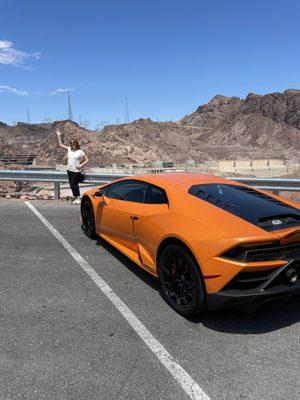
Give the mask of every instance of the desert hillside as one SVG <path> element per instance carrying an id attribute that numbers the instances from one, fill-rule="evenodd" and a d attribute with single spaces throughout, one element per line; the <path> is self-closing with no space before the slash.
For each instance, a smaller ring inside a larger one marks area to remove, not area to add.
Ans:
<path id="1" fill-rule="evenodd" d="M 89 131 L 70 121 L 58 121 L 51 124 L 29 124 L 19 123 L 15 126 L 9 126 L 0 122 L 0 157 L 17 154 L 35 154 L 37 164 L 53 165 L 64 161 L 64 151 L 58 149 L 56 143 L 55 128 L 59 127 L 64 133 L 65 143 L 69 141 L 70 135 L 78 138 L 90 156 L 93 165 L 132 163 L 148 164 L 160 160 L 171 160 L 177 163 L 185 163 L 189 158 L 199 162 L 206 160 L 225 158 L 229 159 L 240 158 L 251 159 L 266 158 L 280 158 L 292 161 L 299 162 L 300 140 L 300 90 L 287 90 L 283 93 L 273 93 L 265 95 L 258 95 L 250 93 L 245 99 L 218 95 L 206 104 L 200 106 L 196 111 L 176 122 L 154 122 L 149 119 L 140 119 L 128 124 L 106 126 L 102 132 Z"/>

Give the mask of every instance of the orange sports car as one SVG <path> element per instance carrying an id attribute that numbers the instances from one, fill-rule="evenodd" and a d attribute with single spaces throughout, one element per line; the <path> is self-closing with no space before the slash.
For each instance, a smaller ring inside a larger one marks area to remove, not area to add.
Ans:
<path id="1" fill-rule="evenodd" d="M 90 238 L 101 237 L 118 249 L 142 268 L 159 278 L 162 295 L 169 305 L 182 315 L 195 315 L 206 308 L 213 309 L 237 304 L 254 308 L 271 299 L 288 298 L 300 291 L 300 205 L 279 197 L 227 179 L 204 174 L 170 173 L 135 176 L 122 179 L 84 193 L 81 205 L 81 216 L 83 232 Z"/>

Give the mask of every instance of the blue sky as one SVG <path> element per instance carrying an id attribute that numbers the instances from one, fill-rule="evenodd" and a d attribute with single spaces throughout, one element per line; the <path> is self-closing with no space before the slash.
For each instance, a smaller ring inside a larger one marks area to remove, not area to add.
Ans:
<path id="1" fill-rule="evenodd" d="M 26 107 L 29 107 L 31 122 L 39 122 L 45 118 L 64 119 L 68 115 L 65 89 L 71 88 L 72 103 L 74 119 L 88 120 L 91 129 L 99 121 L 124 122 L 124 98 L 128 97 L 130 120 L 147 117 L 157 120 L 176 120 L 191 112 L 217 94 L 245 97 L 248 92 L 264 93 L 300 87 L 300 26 L 299 21 L 300 1 L 259 0 L 246 1 L 240 0 L 219 0 L 210 2 L 198 0 L 173 1 L 167 0 L 135 1 L 131 0 L 89 1 L 66 0 L 38 1 L 0 1 L 1 8 L 0 41 L 0 120 L 10 124 L 14 121 L 26 121 Z"/>

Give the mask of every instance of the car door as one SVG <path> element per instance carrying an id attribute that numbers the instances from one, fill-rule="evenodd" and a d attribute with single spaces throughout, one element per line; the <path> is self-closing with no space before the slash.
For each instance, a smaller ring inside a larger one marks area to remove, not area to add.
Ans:
<path id="1" fill-rule="evenodd" d="M 148 185 L 144 182 L 136 180 L 123 180 L 123 181 L 111 184 L 104 200 L 100 202 L 97 218 L 98 230 L 100 234 L 111 241 L 115 245 L 120 248 L 118 244 L 137 254 L 137 246 L 135 238 L 142 214 L 143 205 Z"/>
<path id="2" fill-rule="evenodd" d="M 170 207 L 167 195 L 164 189 L 160 188 L 157 186 L 149 184 L 143 208 L 143 217 L 140 222 L 135 240 L 137 244 L 139 257 L 145 269 L 152 273 L 156 274 L 156 264 L 155 260 L 157 243 L 161 237 L 164 237 L 170 228 Z"/>

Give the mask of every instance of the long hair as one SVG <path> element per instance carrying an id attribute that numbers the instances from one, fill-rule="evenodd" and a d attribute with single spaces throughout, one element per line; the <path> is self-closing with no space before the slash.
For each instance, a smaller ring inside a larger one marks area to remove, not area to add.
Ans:
<path id="1" fill-rule="evenodd" d="M 80 149 L 80 145 L 77 139 L 72 139 L 74 138 L 70 139 L 70 144 L 71 146 L 71 141 L 75 143 L 76 150 Z"/>

